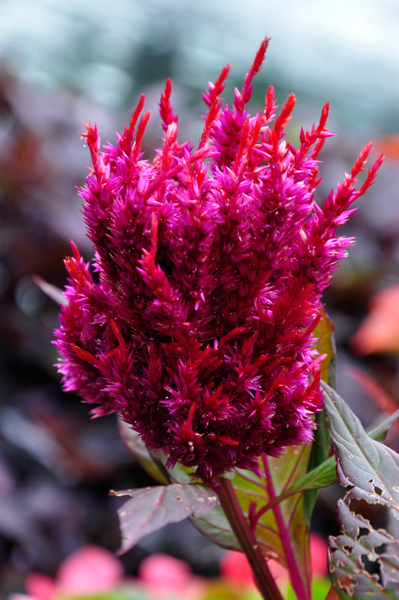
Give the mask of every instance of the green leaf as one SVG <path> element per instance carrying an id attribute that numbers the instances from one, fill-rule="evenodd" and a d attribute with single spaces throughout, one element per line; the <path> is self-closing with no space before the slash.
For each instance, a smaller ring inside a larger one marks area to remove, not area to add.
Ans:
<path id="1" fill-rule="evenodd" d="M 287 452 L 279 458 L 274 458 L 263 455 L 262 462 L 264 476 L 260 478 L 250 471 L 239 471 L 232 483 L 243 511 L 253 523 L 257 520 L 255 532 L 257 540 L 261 547 L 265 556 L 273 558 L 288 570 L 294 588 L 300 587 L 302 591 L 301 597 L 311 598 L 310 587 L 311 581 L 309 543 L 309 531 L 304 517 L 303 494 L 293 495 L 281 502 L 277 500 L 287 489 L 306 474 L 311 448 L 308 444 L 299 446 L 287 448 Z M 258 514 L 255 520 L 253 514 Z"/>
<path id="2" fill-rule="evenodd" d="M 333 456 L 301 478 L 286 490 L 282 498 L 287 497 L 299 492 L 304 492 L 312 490 L 317 490 L 326 487 L 335 483 L 338 481 L 335 464 L 335 457 Z"/>
<path id="3" fill-rule="evenodd" d="M 330 422 L 331 437 L 337 457 L 337 471 L 339 482 L 344 486 L 353 486 L 345 498 L 339 501 L 337 509 L 342 535 L 329 539 L 329 561 L 331 578 L 336 591 L 342 599 L 364 600 L 367 596 L 378 600 L 388 598 L 399 599 L 399 542 L 382 529 L 376 530 L 367 519 L 353 512 L 350 507 L 352 500 L 363 500 L 370 504 L 385 505 L 399 520 L 399 455 L 379 442 L 371 439 L 364 430 L 359 420 L 333 389 L 323 383 L 326 408 Z M 367 570 L 366 559 L 375 563 L 378 568 L 379 576 Z"/>
<path id="4" fill-rule="evenodd" d="M 336 384 L 336 350 L 334 330 L 335 326 L 328 316 L 324 308 L 320 310 L 321 318 L 314 331 L 314 335 L 317 340 L 315 346 L 320 355 L 326 355 L 321 364 L 321 379 L 335 388 Z M 317 424 L 308 467 L 309 471 L 313 470 L 325 461 L 329 456 L 331 445 L 327 415 L 324 408 L 316 415 L 315 422 Z M 309 526 L 318 494 L 318 490 L 314 489 L 305 493 L 305 517 Z"/>
<path id="5" fill-rule="evenodd" d="M 332 387 L 336 389 L 336 348 L 334 330 L 335 332 L 335 326 L 329 317 L 325 309 L 323 307 L 320 312 L 321 318 L 313 333 L 314 337 L 317 338 L 315 345 L 318 352 L 326 355 L 321 364 L 321 378 Z"/>
<path id="6" fill-rule="evenodd" d="M 327 600 L 326 597 L 331 587 L 331 583 L 329 579 L 317 579 L 317 578 L 312 581 L 312 600 Z M 286 600 L 297 600 L 297 597 L 294 592 L 291 586 L 289 584 L 286 596 Z"/>
<path id="7" fill-rule="evenodd" d="M 229 523 L 222 509 L 218 507 L 214 509 L 204 517 L 200 519 L 189 517 L 191 522 L 207 539 L 224 549 L 241 551 L 240 545 L 236 537 L 232 531 Z"/>
<path id="8" fill-rule="evenodd" d="M 131 496 L 129 500 L 118 510 L 122 539 L 122 544 L 119 554 L 124 553 L 133 547 L 142 537 L 160 529 L 170 523 L 179 522 L 190 516 L 199 518 L 205 515 L 216 507 L 218 503 L 218 499 L 214 492 L 203 486 L 191 484 L 192 485 L 172 484 L 167 486 L 160 486 L 129 490 L 109 492 L 115 496 Z"/>
<path id="9" fill-rule="evenodd" d="M 322 579 L 315 579 L 312 583 L 312 600 L 326 600 L 326 597 L 329 591 L 331 586 L 331 582 L 329 578 Z"/>

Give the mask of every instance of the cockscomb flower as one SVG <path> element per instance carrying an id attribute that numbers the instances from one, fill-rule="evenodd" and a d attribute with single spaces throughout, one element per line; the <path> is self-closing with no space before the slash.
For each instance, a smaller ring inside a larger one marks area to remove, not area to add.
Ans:
<path id="1" fill-rule="evenodd" d="M 313 440 L 314 416 L 321 404 L 318 369 L 319 361 L 312 334 L 318 319 L 322 293 L 353 240 L 335 236 L 337 227 L 347 220 L 352 202 L 364 193 L 371 184 L 382 159 L 371 168 L 360 190 L 354 184 L 371 148 L 366 146 L 349 175 L 328 197 L 322 210 L 313 199 L 318 180 L 318 154 L 329 133 L 326 127 L 328 104 L 323 108 L 319 124 L 302 133 L 298 150 L 284 139 L 284 130 L 296 101 L 291 94 L 277 117 L 273 88 L 267 90 L 264 109 L 252 118 L 246 109 L 252 90 L 252 79 L 261 67 L 268 43 L 265 38 L 239 92 L 236 88 L 232 106 L 222 105 L 221 95 L 229 69 L 228 65 L 203 96 L 208 109 L 199 146 L 178 142 L 178 120 L 170 106 L 171 86 L 169 79 L 159 104 L 164 133 L 163 145 L 152 163 L 142 159 L 140 147 L 150 113 L 139 118 L 145 101 L 143 96 L 122 135 L 117 135 L 117 146 L 107 145 L 101 153 L 97 128 L 89 123 L 85 135 L 94 166 L 81 192 L 88 235 L 95 247 L 95 280 L 73 244 L 73 257 L 65 260 L 70 278 L 56 336 L 65 390 L 76 390 L 87 403 L 95 404 L 94 417 L 116 412 L 138 432 L 149 450 L 165 451 L 170 466 L 179 461 L 206 481 L 235 467 L 256 468 L 260 454 L 278 455 L 287 446 Z"/>

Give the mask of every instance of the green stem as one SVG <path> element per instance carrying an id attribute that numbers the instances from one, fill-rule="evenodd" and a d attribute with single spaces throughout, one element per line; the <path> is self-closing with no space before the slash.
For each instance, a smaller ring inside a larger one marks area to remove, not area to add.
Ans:
<path id="1" fill-rule="evenodd" d="M 222 477 L 218 477 L 211 486 L 217 494 L 219 498 L 220 504 L 240 545 L 248 560 L 253 572 L 259 590 L 265 600 L 284 600 L 269 569 L 266 561 L 255 537 L 243 513 L 237 498 L 233 487 L 231 481 Z"/>

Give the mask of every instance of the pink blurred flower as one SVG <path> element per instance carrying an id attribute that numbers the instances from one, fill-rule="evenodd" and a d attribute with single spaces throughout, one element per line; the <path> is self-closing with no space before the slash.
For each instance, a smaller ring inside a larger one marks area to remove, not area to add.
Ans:
<path id="1" fill-rule="evenodd" d="M 56 593 L 57 585 L 55 580 L 46 575 L 39 573 L 31 573 L 26 577 L 25 582 L 25 586 L 27 591 L 30 596 L 39 600 L 52 600 Z"/>
<path id="2" fill-rule="evenodd" d="M 182 600 L 198 600 L 204 596 L 204 581 L 199 577 L 194 576 L 190 568 L 185 562 L 164 554 L 155 554 L 142 561 L 139 570 L 139 576 L 140 580 L 144 585 L 152 600 L 163 600 L 167 598 L 178 598 Z"/>
<path id="3" fill-rule="evenodd" d="M 254 586 L 253 573 L 246 557 L 243 553 L 238 552 L 228 551 L 223 556 L 219 566 L 221 577 L 230 584 L 235 587 L 244 588 Z"/>
<path id="4" fill-rule="evenodd" d="M 224 556 L 220 565 L 220 572 L 223 579 L 234 589 L 244 590 L 255 587 L 255 583 L 252 570 L 246 557 L 243 553 L 229 551 Z M 268 561 L 268 566 L 273 576 L 278 582 L 279 587 L 283 587 L 288 581 L 288 572 L 276 561 L 272 559 Z"/>
<path id="5" fill-rule="evenodd" d="M 92 546 L 85 546 L 72 553 L 60 566 L 55 579 L 41 573 L 32 573 L 27 576 L 25 583 L 28 595 L 16 594 L 10 596 L 9 600 L 61 600 L 62 598 L 87 597 L 98 594 L 104 594 L 119 588 L 129 591 L 143 590 L 148 600 L 165 600 L 172 597 L 181 600 L 199 600 L 204 597 L 205 581 L 201 578 L 193 575 L 189 566 L 184 562 L 164 554 L 155 554 L 143 560 L 140 566 L 138 579 L 124 577 L 122 564 L 112 553 L 100 547 Z"/>
<path id="6" fill-rule="evenodd" d="M 61 565 L 57 574 L 57 583 L 58 591 L 66 595 L 87 595 L 99 592 L 105 592 L 114 588 L 122 582 L 124 573 L 121 562 L 111 553 L 103 548 L 92 546 L 86 546 L 71 554 Z"/>
<path id="7" fill-rule="evenodd" d="M 54 600 L 55 598 L 77 596 L 87 596 L 98 593 L 103 593 L 113 589 L 123 582 L 123 567 L 119 560 L 110 552 L 102 548 L 94 546 L 85 546 L 72 553 L 69 557 L 64 560 L 57 573 L 55 580 L 43 574 L 37 573 L 32 573 L 27 576 L 25 583 L 28 596 L 22 595 L 12 595 L 9 600 L 28 600 Z"/>
<path id="8" fill-rule="evenodd" d="M 317 576 L 322 577 L 327 575 L 327 545 L 325 540 L 319 535 L 311 532 L 310 541 L 311 564 L 313 575 Z"/>

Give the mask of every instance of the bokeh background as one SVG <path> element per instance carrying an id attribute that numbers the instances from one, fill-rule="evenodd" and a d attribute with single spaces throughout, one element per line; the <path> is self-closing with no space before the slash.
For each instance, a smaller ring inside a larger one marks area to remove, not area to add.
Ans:
<path id="1" fill-rule="evenodd" d="M 399 283 L 399 6 L 396 0 L 273 0 L 203 0 L 199 2 L 151 0 L 0 0 L 0 596 L 5 599 L 11 591 L 22 591 L 25 574 L 34 569 L 53 575 L 63 558 L 85 543 L 98 544 L 113 551 L 118 548 L 117 499 L 108 497 L 109 488 L 124 489 L 153 483 L 121 445 L 114 417 L 90 422 L 87 409 L 74 395 L 61 392 L 60 379 L 53 367 L 57 357 L 51 342 L 59 308 L 31 280 L 34 274 L 61 288 L 65 282 L 63 259 L 69 252 L 69 240 L 73 238 L 87 259 L 91 257 L 91 246 L 85 235 L 76 187 L 83 184 L 90 155 L 80 135 L 85 120 L 97 121 L 103 142 L 115 140 L 115 131 L 122 129 L 142 91 L 152 115 L 143 144 L 150 159 L 162 136 L 156 105 L 167 77 L 173 77 L 173 106 L 179 114 L 180 139 L 197 139 L 202 126 L 200 93 L 228 61 L 232 71 L 224 96 L 230 100 L 235 86 L 239 87 L 264 35 L 272 36 L 265 65 L 256 79 L 251 109 L 260 109 L 268 84 L 275 87 L 280 106 L 292 91 L 299 100 L 287 133 L 295 146 L 301 126 L 311 127 L 326 100 L 331 104 L 330 129 L 339 135 L 328 140 L 321 156 L 323 180 L 317 196 L 321 202 L 351 166 L 366 141 L 375 140 L 374 159 L 383 151 L 387 158 L 374 185 L 343 232 L 358 239 L 324 299 L 335 323 L 339 356 L 339 390 L 368 427 L 381 417 L 382 390 L 389 394 L 394 404 L 399 402 L 398 370 L 399 326 L 396 343 L 395 314 L 390 327 L 390 344 L 365 346 L 353 337 L 368 309 L 369 299 L 378 291 Z M 166 552 L 186 560 L 198 574 L 216 576 L 221 550 L 211 546 L 186 522 L 149 536 L 123 558 L 126 571 L 134 575 L 141 560 L 153 552 Z M 333 533 L 334 501 L 340 490 L 321 495 L 313 526 L 322 535 Z M 355 368 L 372 377 L 381 387 L 373 391 L 369 380 L 360 382 Z M 399 445 L 394 431 L 389 440 L 394 447 Z M 399 303 L 395 296 L 390 305 L 392 314 Z"/>

